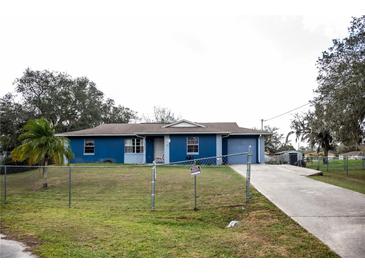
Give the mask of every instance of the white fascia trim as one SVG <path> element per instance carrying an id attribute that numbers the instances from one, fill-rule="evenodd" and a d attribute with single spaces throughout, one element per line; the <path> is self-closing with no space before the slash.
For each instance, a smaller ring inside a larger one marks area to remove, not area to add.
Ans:
<path id="1" fill-rule="evenodd" d="M 189 132 L 166 132 L 162 133 L 158 132 L 140 132 L 135 134 L 140 135 L 167 135 L 175 134 L 173 135 L 184 134 L 229 134 L 229 132 L 196 132 L 198 131 L 192 132 L 193 131 Z"/>
<path id="2" fill-rule="evenodd" d="M 146 161 L 146 137 L 143 137 L 143 162 L 145 165 Z"/>
<path id="3" fill-rule="evenodd" d="M 167 124 L 169 125 L 162 126 L 162 128 L 166 128 L 171 127 L 178 124 L 182 123 L 186 123 L 197 126 L 197 127 L 201 127 L 205 128 L 206 126 L 200 124 L 184 119 L 177 121 L 173 123 Z"/>
<path id="4" fill-rule="evenodd" d="M 258 136 L 263 135 L 271 135 L 271 133 L 232 133 L 229 135 L 237 135 L 235 136 L 240 135 L 246 135 L 250 136 L 251 135 L 257 135 L 255 136 L 260 135 Z"/>
<path id="5" fill-rule="evenodd" d="M 165 164 L 169 164 L 170 162 L 170 136 L 168 135 L 164 135 L 164 162 Z"/>
<path id="6" fill-rule="evenodd" d="M 257 159 L 260 165 L 261 163 L 261 134 L 260 134 L 258 139 L 257 140 Z"/>
<path id="7" fill-rule="evenodd" d="M 217 165 L 221 165 L 222 163 L 222 157 L 221 159 L 222 153 L 222 135 L 217 134 L 216 137 L 216 156 L 218 157 L 217 160 Z"/>

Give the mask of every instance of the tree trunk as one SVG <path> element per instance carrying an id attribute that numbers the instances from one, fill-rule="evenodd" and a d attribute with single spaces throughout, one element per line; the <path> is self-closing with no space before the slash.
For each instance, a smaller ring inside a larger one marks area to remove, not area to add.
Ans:
<path id="1" fill-rule="evenodd" d="M 326 147 L 324 147 L 324 156 L 327 157 L 328 157 L 328 155 L 329 149 Z"/>
<path id="2" fill-rule="evenodd" d="M 328 162 L 328 156 L 329 148 L 328 147 L 324 147 L 323 150 L 324 151 L 323 164 L 327 164 Z"/>
<path id="3" fill-rule="evenodd" d="M 44 180 L 45 180 L 43 184 L 43 188 L 47 188 L 48 186 L 48 166 L 47 168 L 48 163 L 48 159 L 46 158 L 44 162 L 43 173 Z"/>

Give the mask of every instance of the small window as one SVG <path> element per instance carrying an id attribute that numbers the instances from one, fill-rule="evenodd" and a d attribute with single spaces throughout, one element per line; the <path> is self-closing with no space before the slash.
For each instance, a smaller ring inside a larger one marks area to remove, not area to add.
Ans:
<path id="1" fill-rule="evenodd" d="M 87 155 L 94 155 L 95 151 L 95 142 L 94 140 L 86 139 L 84 141 L 84 154 Z"/>
<path id="2" fill-rule="evenodd" d="M 188 137 L 187 140 L 187 154 L 191 155 L 198 154 L 199 154 L 199 137 Z"/>
<path id="3" fill-rule="evenodd" d="M 143 153 L 144 151 L 143 143 L 143 139 L 135 138 L 131 139 L 125 139 L 125 153 Z"/>

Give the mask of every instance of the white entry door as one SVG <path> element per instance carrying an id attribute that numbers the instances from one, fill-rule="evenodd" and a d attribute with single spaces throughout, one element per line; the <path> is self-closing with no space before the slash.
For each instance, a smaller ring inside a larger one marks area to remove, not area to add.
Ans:
<path id="1" fill-rule="evenodd" d="M 154 158 L 156 162 L 164 162 L 164 138 L 155 138 L 154 141 Z"/>

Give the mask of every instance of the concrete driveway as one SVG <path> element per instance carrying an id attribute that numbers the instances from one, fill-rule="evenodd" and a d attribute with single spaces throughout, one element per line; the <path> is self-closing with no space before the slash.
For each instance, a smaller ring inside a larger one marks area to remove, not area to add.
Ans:
<path id="1" fill-rule="evenodd" d="M 252 185 L 285 213 L 331 248 L 335 252 L 342 257 L 365 257 L 365 195 L 360 193 L 317 181 L 306 176 L 310 175 L 316 171 L 309 169 L 286 165 L 252 165 L 251 180 Z M 230 166 L 239 173 L 245 176 L 246 169 L 246 165 L 234 165 Z"/>
<path id="2" fill-rule="evenodd" d="M 0 258 L 31 258 L 35 257 L 30 253 L 31 252 L 25 251 L 27 247 L 23 244 L 19 242 L 11 240 L 5 239 L 5 235 L 1 234 L 0 235 Z"/>

